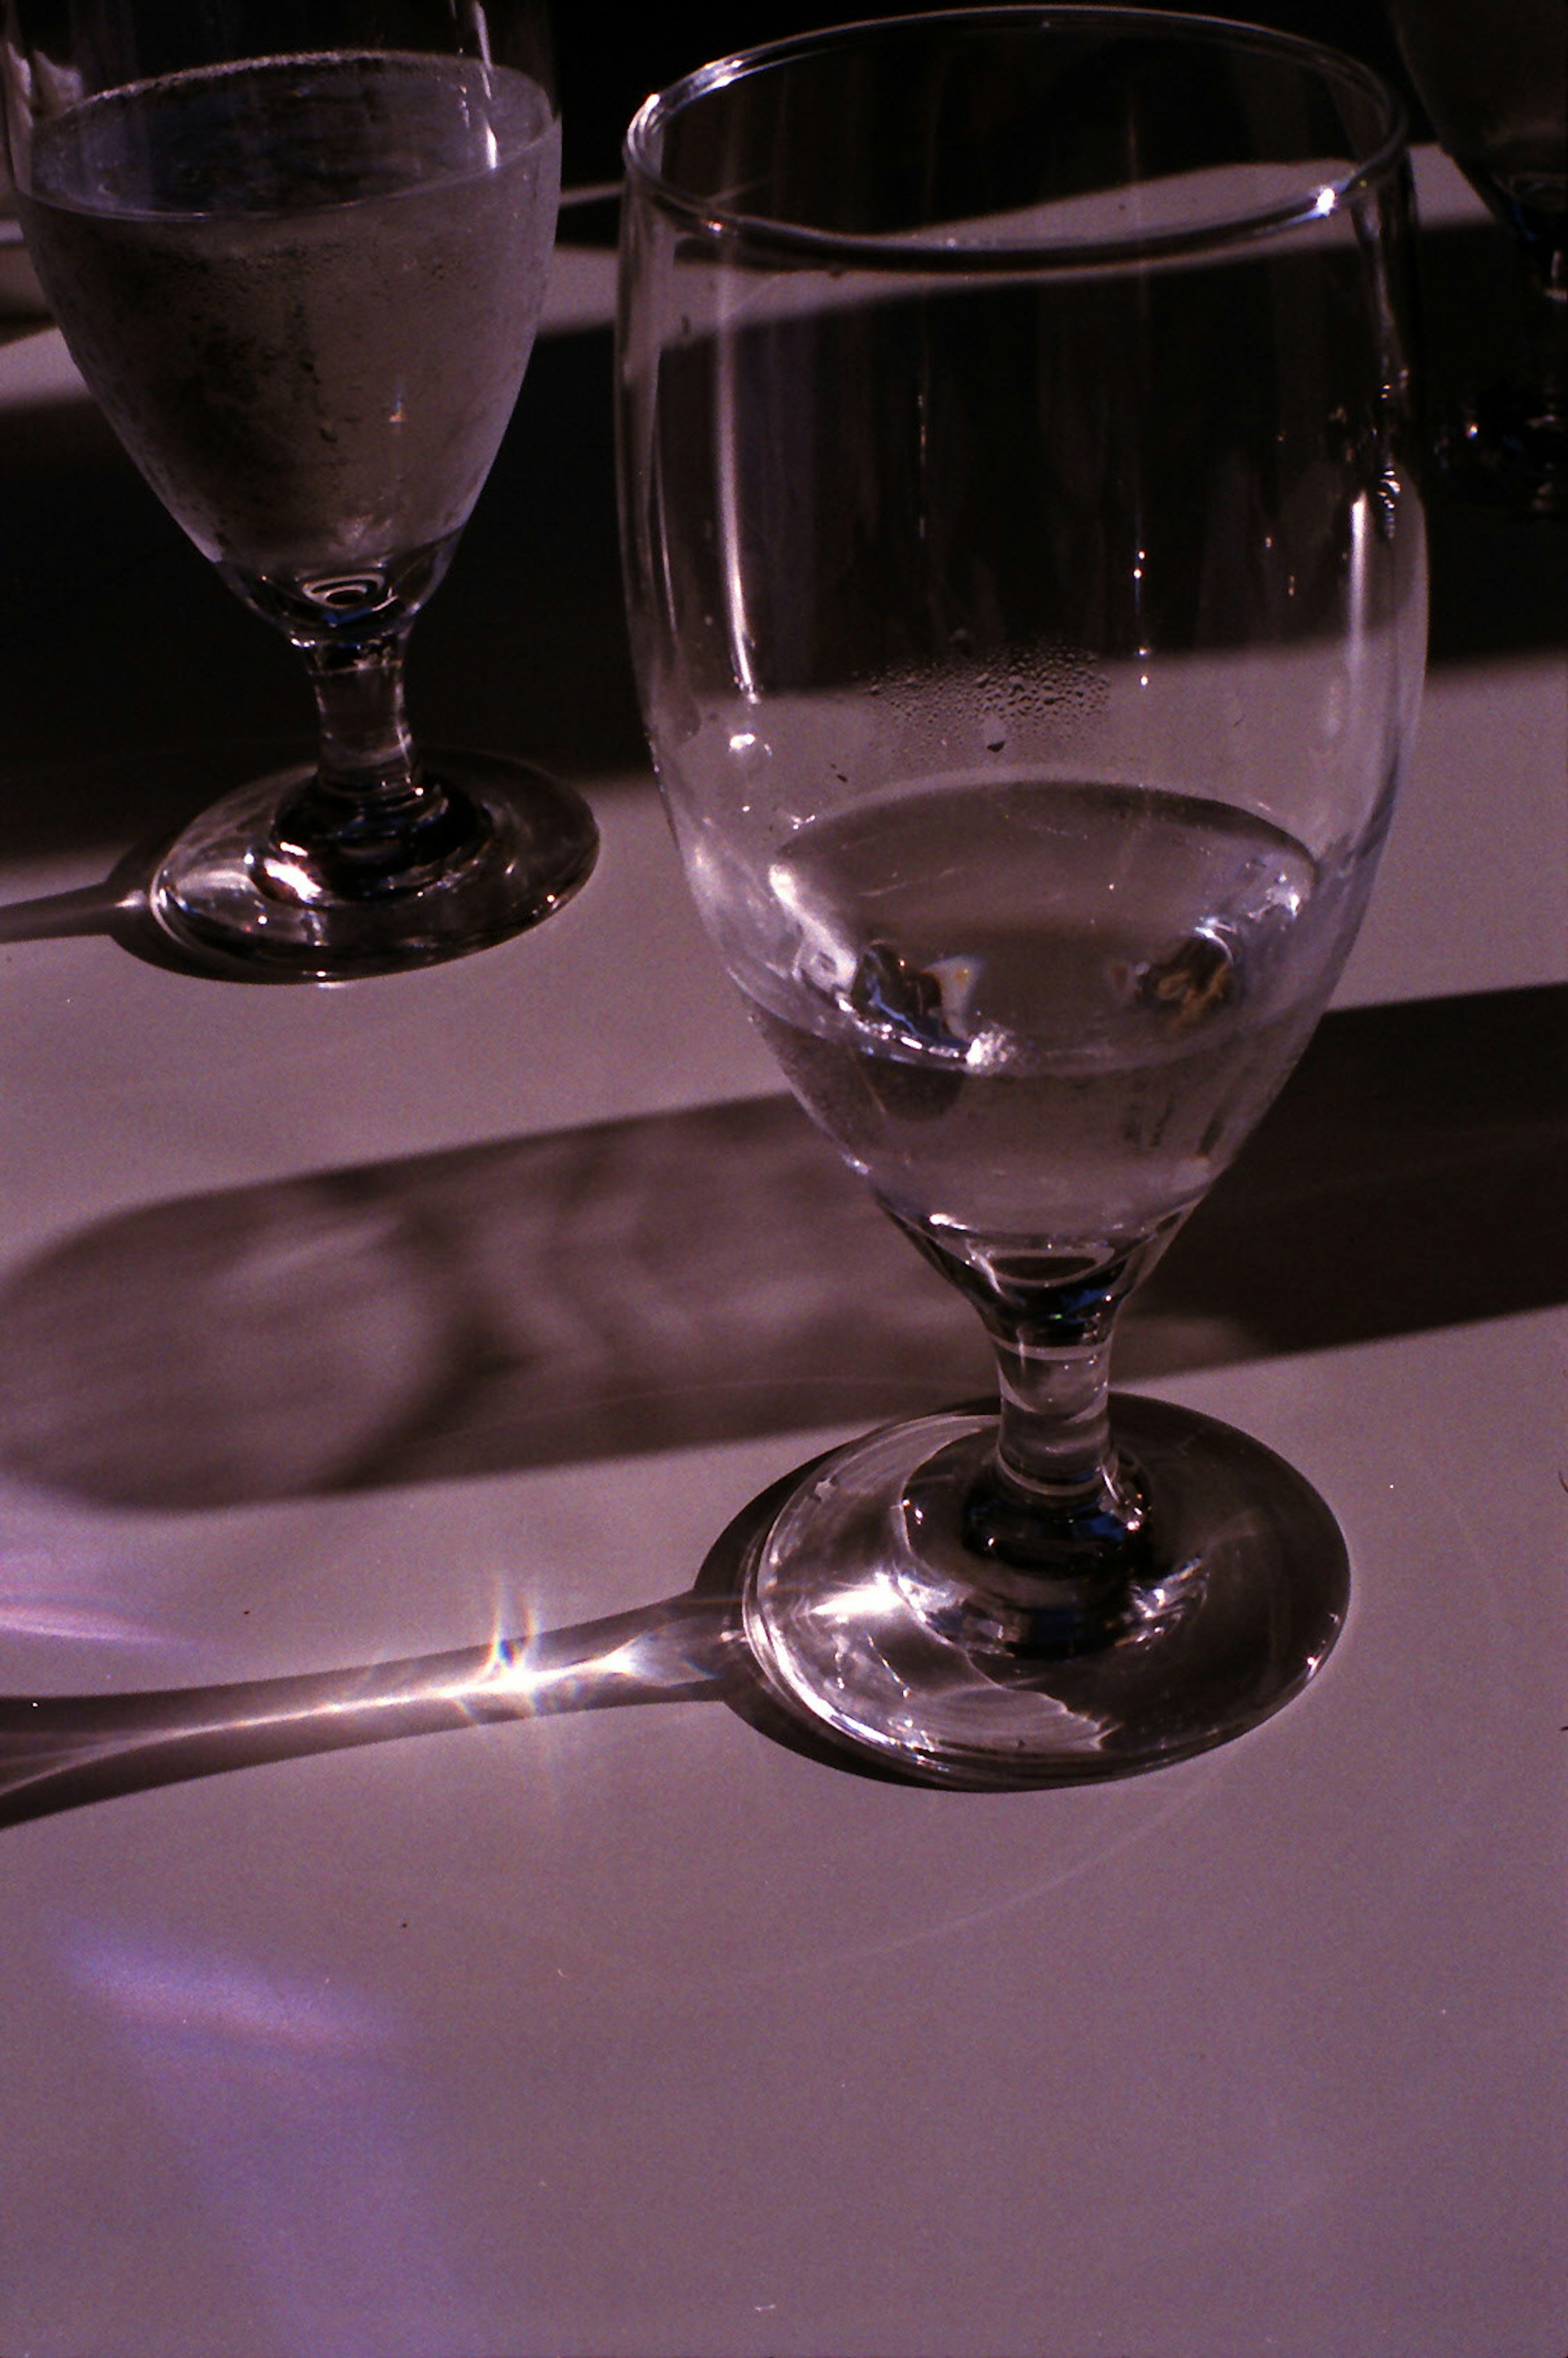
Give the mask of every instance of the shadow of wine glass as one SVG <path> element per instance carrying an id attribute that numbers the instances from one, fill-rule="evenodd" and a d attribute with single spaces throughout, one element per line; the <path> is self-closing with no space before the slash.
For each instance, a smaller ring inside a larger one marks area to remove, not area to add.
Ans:
<path id="1" fill-rule="evenodd" d="M 42 1490 L 120 1510 L 192 1511 L 692 1447 L 919 1412 L 989 1385 L 987 1351 L 963 1303 L 918 1262 L 788 1099 L 710 1107 L 161 1204 L 96 1223 L 12 1273 L 0 1292 L 0 1471 Z M 1563 1169 L 1563 1052 L 1568 990 L 1540 989 L 1362 1010 L 1329 1017 L 1279 1104 L 1133 1304 L 1118 1368 L 1121 1380 L 1341 1345 L 1545 1306 L 1568 1297 L 1560 1204 Z M 771 1512 L 769 1492 L 727 1529 L 688 1594 L 554 1633 L 345 1670 L 153 1693 L 0 1698 L 0 1824 L 217 1769 L 483 1722 L 639 1703 L 720 1699 L 779 1741 L 835 1759 L 770 1702 L 740 1634 L 735 1595 L 749 1538 Z"/>
<path id="2" fill-rule="evenodd" d="M 118 1509 L 198 1511 L 700 1446 L 923 1407 L 989 1381 L 986 1345 L 962 1303 L 912 1255 L 789 1100 L 775 1098 L 710 1107 L 158 1203 L 90 1225 L 14 1271 L 0 1290 L 0 1469 L 45 1490 Z"/>
<path id="3" fill-rule="evenodd" d="M 788 1098 L 716 1105 L 152 1204 L 70 1234 L 0 1283 L 0 1471 L 46 1491 L 121 1510 L 196 1511 L 651 1454 L 921 1412 L 991 1386 L 988 1347 L 966 1304 L 916 1258 Z M 1504 1314 L 1563 1299 L 1562 1093 L 1553 1089 L 1566 993 L 1541 989 L 1355 1011 L 1328 1018 L 1282 1098 L 1131 1304 L 1118 1347 L 1122 1383 Z"/>

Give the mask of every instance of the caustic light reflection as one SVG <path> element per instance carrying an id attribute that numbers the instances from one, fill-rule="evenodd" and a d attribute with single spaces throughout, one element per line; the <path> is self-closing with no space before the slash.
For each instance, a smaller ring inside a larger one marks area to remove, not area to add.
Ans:
<path id="1" fill-rule="evenodd" d="M 213 2243 L 222 2291 L 263 2331 L 264 2346 L 296 2358 L 336 2358 L 337 2353 L 374 2347 L 378 2358 L 411 2358 L 432 2348 L 460 2346 L 467 2333 L 468 2287 L 443 2211 L 450 2156 L 442 2152 L 438 2109 L 417 2068 L 417 2039 L 391 2006 L 362 1991 L 329 1986 L 330 1976 L 263 1966 L 237 1955 L 94 1930 L 70 1931 L 60 1944 L 67 1974 L 101 2009 L 151 2114 L 185 2163 L 184 2185 Z"/>
<path id="2" fill-rule="evenodd" d="M 80 1601 L 59 1597 L 32 1600 L 25 1598 L 0 1604 L 0 1634 L 22 1639 L 143 1648 L 164 1642 L 159 1633 L 108 1611 L 94 1601 Z M 7 1579 L 12 1567 L 7 1561 Z"/>
<path id="3" fill-rule="evenodd" d="M 677 1695 L 712 1684 L 730 1669 L 735 1634 L 730 1616 L 722 1602 L 682 1595 L 666 1603 L 563 1631 L 537 1633 L 529 1618 L 520 1631 L 515 1608 L 499 1614 L 485 1658 L 445 1688 L 446 1698 L 476 1719 L 567 1710 Z"/>
<path id="4" fill-rule="evenodd" d="M 325 1990 L 320 1984 L 267 1974 L 237 1960 L 110 1941 L 89 1934 L 67 1940 L 64 1957 L 70 1975 L 108 2006 L 122 2023 L 144 2025 L 176 2037 L 227 2039 L 244 2046 L 276 2045 L 311 2053 L 362 2053 L 386 2047 L 393 2032 L 387 2017 L 353 1994 Z"/>
<path id="5" fill-rule="evenodd" d="M 86 1642 L 105 1647 L 143 1648 L 169 1643 L 165 1632 L 146 1618 L 134 1618 L 124 1610 L 126 1594 L 156 1595 L 156 1574 L 132 1553 L 112 1548 L 103 1551 L 53 1534 L 46 1535 L 18 1528 L 8 1515 L 0 1530 L 0 1557 L 5 1569 L 4 1593 L 0 1595 L 0 1639 Z"/>

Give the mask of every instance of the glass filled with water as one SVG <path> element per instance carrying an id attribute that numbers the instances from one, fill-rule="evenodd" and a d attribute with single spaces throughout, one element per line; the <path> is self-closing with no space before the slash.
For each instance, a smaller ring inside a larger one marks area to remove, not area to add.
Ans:
<path id="1" fill-rule="evenodd" d="M 301 649 L 317 698 L 320 741 L 317 763 L 259 782 L 206 811 L 163 856 L 150 887 L 151 910 L 186 953 L 278 979 L 342 979 L 452 957 L 515 932 L 553 910 L 589 873 L 597 838 L 579 798 L 529 766 L 489 755 L 420 756 L 404 715 L 403 655 L 412 621 L 443 577 L 503 434 L 524 374 L 543 301 L 558 200 L 560 140 L 543 0 L 108 0 L 91 8 L 5 0 L 3 71 L 9 148 L 29 251 L 78 366 L 122 441 L 172 514 L 233 590 Z"/>
<path id="2" fill-rule="evenodd" d="M 715 946 L 799 1100 L 922 1253 L 970 1298 L 996 1345 L 1000 1406 L 896 1425 L 815 1465 L 752 1550 L 744 1609 L 757 1660 L 785 1706 L 859 1751 L 925 1779 L 981 1786 L 1108 1777 L 1185 1756 L 1255 1723 L 1296 1692 L 1326 1652 L 1346 1609 L 1346 1557 L 1329 1511 L 1298 1476 L 1254 1442 L 1191 1412 L 1107 1392 L 1114 1314 L 1278 1093 L 1328 1000 L 1365 909 L 1418 704 L 1424 653 L 1425 538 L 1409 459 L 1408 180 L 1398 104 L 1362 67 L 1292 38 L 1137 9 L 979 10 L 838 28 L 720 62 L 647 103 L 629 134 L 620 338 L 622 503 L 633 639 L 649 739 L 692 889 Z"/>

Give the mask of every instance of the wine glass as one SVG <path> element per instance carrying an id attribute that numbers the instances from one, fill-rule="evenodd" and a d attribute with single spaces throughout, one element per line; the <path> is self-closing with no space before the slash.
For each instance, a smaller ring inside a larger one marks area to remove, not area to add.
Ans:
<path id="1" fill-rule="evenodd" d="M 719 951 L 797 1097 L 916 1246 L 975 1305 L 996 1347 L 1000 1403 L 896 1424 L 809 1467 L 752 1552 L 743 1604 L 752 1646 L 776 1699 L 829 1739 L 918 1779 L 984 1788 L 1114 1776 L 1184 1757 L 1251 1725 L 1297 1691 L 1326 1653 L 1346 1607 L 1346 1553 L 1326 1506 L 1264 1447 L 1198 1414 L 1106 1390 L 1114 1314 L 1276 1094 L 1322 1011 L 1362 916 L 1420 696 L 1425 623 L 1424 528 L 1407 459 L 1409 180 L 1398 103 L 1362 67 L 1294 38 L 1135 9 L 1001 7 L 850 26 L 722 60 L 646 103 L 629 132 L 619 345 L 622 515 L 633 647 L 651 747 L 695 898 Z"/>
<path id="2" fill-rule="evenodd" d="M 404 717 L 403 654 L 413 619 L 443 577 L 514 406 L 542 305 L 559 195 L 559 135 L 542 0 L 107 0 L 90 9 L 5 0 L 1 70 L 18 205 L 38 271 L 82 375 L 153 489 L 232 590 L 301 649 L 318 703 L 319 759 L 216 802 L 165 851 L 149 891 L 151 911 L 181 948 L 222 969 L 289 981 L 347 979 L 450 958 L 535 923 L 576 889 L 593 865 L 596 832 L 581 799 L 536 770 L 490 755 L 419 756 Z"/>
<path id="3" fill-rule="evenodd" d="M 1409 72 L 1444 146 L 1512 236 L 1523 267 L 1526 315 L 1521 372 L 1481 390 L 1438 434 L 1438 457 L 1456 488 L 1530 514 L 1568 517 L 1568 8 L 1563 0 L 1511 0 L 1506 8 L 1478 11 L 1466 0 L 1390 0 L 1390 13 Z"/>

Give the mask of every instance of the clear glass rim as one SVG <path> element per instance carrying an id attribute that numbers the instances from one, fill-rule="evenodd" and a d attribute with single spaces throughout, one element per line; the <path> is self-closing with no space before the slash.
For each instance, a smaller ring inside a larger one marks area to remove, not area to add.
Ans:
<path id="1" fill-rule="evenodd" d="M 972 274 L 989 270 L 1070 271 L 1221 252 L 1342 212 L 1405 168 L 1407 124 L 1401 99 L 1377 72 L 1345 53 L 1299 36 L 1195 14 L 1138 7 L 1073 5 L 1042 6 L 1036 4 L 928 11 L 846 22 L 737 52 L 704 65 L 643 102 L 629 126 L 622 150 L 628 187 L 686 231 L 712 242 L 742 244 L 749 259 L 775 254 L 782 264 L 864 265 L 883 272 Z M 668 178 L 654 157 L 662 132 L 687 108 L 730 84 L 878 36 L 936 27 L 946 23 L 975 35 L 989 29 L 1081 29 L 1222 46 L 1235 53 L 1272 55 L 1361 94 L 1380 116 L 1380 135 L 1364 156 L 1338 176 L 1303 175 L 1299 193 L 1196 222 L 1092 239 L 1023 235 L 968 243 L 953 238 L 944 224 L 881 236 L 824 230 L 715 201 Z"/>

